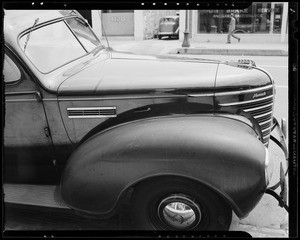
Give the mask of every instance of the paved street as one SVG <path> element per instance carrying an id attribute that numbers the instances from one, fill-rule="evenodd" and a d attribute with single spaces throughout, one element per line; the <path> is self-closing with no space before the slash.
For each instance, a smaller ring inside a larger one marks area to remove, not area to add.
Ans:
<path id="1" fill-rule="evenodd" d="M 118 230 L 135 229 L 126 212 L 120 217 L 116 217 L 106 220 L 96 220 L 92 219 L 88 220 L 80 218 L 68 213 L 53 213 L 37 210 L 32 211 L 26 209 L 19 212 L 13 208 L 9 208 L 6 213 L 6 223 L 5 228 L 8 230 L 63 230 L 87 229 Z M 230 230 L 233 231 L 245 231 L 249 233 L 254 237 L 288 237 L 288 215 L 286 211 L 278 206 L 277 200 L 269 195 L 265 195 L 256 207 L 247 218 L 240 220 L 234 214 Z M 281 117 L 288 119 L 288 87 L 287 83 L 288 75 L 288 56 L 244 56 L 206 55 L 192 55 L 184 55 L 184 57 L 217 59 L 226 60 L 230 59 L 248 58 L 254 60 L 257 66 L 263 68 L 273 75 L 277 86 L 275 102 L 275 116 L 279 121 Z M 166 49 L 165 45 L 160 47 L 157 42 L 153 45 L 148 42 L 137 47 L 132 43 L 125 43 L 116 41 L 112 41 L 110 45 L 117 50 L 137 53 L 167 54 L 171 48 Z M 270 143 L 270 152 L 276 166 L 271 183 L 271 186 L 279 180 L 279 162 L 285 156 L 274 143 Z"/>

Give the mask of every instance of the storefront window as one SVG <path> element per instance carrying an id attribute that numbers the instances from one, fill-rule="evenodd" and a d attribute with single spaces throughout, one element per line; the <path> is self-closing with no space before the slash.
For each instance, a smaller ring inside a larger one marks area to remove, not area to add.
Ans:
<path id="1" fill-rule="evenodd" d="M 228 33 L 228 25 L 230 21 L 230 14 L 233 13 L 235 14 L 236 22 L 236 28 L 235 32 L 242 33 L 281 33 L 281 28 L 283 3 L 259 2 L 253 2 L 249 8 L 241 10 L 232 10 L 228 9 L 224 10 L 198 10 L 198 16 L 197 33 Z"/>

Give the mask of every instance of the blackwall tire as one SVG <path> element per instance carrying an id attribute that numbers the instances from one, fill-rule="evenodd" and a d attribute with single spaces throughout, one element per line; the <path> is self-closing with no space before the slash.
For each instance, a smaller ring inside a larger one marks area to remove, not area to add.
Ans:
<path id="1" fill-rule="evenodd" d="M 225 231 L 229 229 L 232 218 L 232 209 L 225 203 L 223 199 L 211 190 L 206 187 L 184 179 L 168 179 L 149 181 L 138 186 L 133 193 L 132 202 L 132 218 L 135 223 L 136 228 L 142 230 L 221 230 Z M 184 206 L 184 210 L 175 210 L 170 206 Z"/>

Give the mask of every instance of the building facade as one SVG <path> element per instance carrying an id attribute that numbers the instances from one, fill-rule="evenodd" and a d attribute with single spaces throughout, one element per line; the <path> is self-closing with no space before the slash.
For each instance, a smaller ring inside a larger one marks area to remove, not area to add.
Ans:
<path id="1" fill-rule="evenodd" d="M 91 10 L 92 25 L 97 34 L 102 38 L 105 34 L 109 37 L 125 37 L 130 39 L 139 40 L 152 39 L 157 31 L 160 17 L 179 14 L 180 18 L 180 39 L 183 40 L 183 33 L 186 29 L 185 20 L 188 15 L 188 30 L 192 41 L 203 42 L 225 42 L 228 31 L 228 26 L 230 19 L 230 14 L 234 13 L 236 20 L 236 34 L 241 36 L 243 42 L 253 42 L 257 43 L 262 42 L 279 43 L 288 41 L 288 2 L 253 2 L 249 8 L 241 10 L 232 10 L 228 9 L 224 10 L 136 10 Z"/>

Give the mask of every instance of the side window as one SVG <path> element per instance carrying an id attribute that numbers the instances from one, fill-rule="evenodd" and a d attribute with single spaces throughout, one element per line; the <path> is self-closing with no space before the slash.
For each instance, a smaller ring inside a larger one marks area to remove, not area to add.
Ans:
<path id="1" fill-rule="evenodd" d="M 4 80 L 5 84 L 12 84 L 18 82 L 21 78 L 21 72 L 17 65 L 13 62 L 11 58 L 5 54 L 4 60 L 3 73 Z"/>

